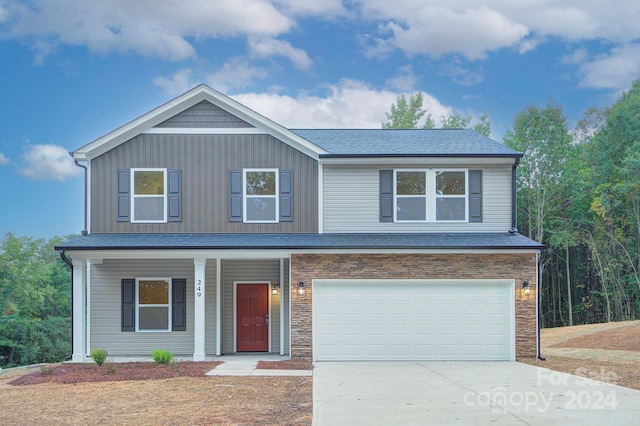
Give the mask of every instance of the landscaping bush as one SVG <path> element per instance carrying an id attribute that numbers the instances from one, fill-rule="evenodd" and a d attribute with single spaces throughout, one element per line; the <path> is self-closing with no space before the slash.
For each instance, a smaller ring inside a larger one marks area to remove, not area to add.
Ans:
<path id="1" fill-rule="evenodd" d="M 0 317 L 0 368 L 4 368 L 41 363 L 52 363 L 64 361 L 71 351 L 71 322 L 69 318 L 63 317 L 48 317 L 44 319 L 31 318 L 16 316 Z"/>
<path id="2" fill-rule="evenodd" d="M 153 360 L 158 363 L 163 364 L 168 364 L 172 361 L 174 354 L 163 349 L 157 349 L 153 351 L 152 356 Z"/>
<path id="3" fill-rule="evenodd" d="M 108 355 L 108 354 L 107 350 L 99 348 L 94 348 L 91 354 L 93 360 L 98 366 L 102 366 L 106 360 Z"/>

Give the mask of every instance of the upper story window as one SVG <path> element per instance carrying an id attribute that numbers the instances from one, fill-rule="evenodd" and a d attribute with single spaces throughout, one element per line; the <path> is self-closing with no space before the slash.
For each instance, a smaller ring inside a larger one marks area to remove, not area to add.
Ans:
<path id="1" fill-rule="evenodd" d="M 167 221 L 167 200 L 166 181 L 167 169 L 131 169 L 131 170 L 132 175 L 131 184 L 131 212 L 132 222 L 141 223 L 163 223 Z"/>
<path id="2" fill-rule="evenodd" d="M 447 170 L 429 169 L 419 170 L 407 169 L 405 170 L 394 170 L 394 222 L 400 222 L 467 221 L 468 203 L 468 171 L 463 169 Z"/>
<path id="3" fill-rule="evenodd" d="M 279 174 L 277 169 L 243 169 L 244 205 L 244 222 L 249 223 L 273 223 L 278 222 L 279 212 L 279 196 L 278 192 L 279 184 Z"/>

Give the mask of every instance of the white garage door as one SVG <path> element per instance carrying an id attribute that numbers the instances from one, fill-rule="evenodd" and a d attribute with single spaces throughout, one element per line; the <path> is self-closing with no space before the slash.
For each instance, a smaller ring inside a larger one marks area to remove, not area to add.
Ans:
<path id="1" fill-rule="evenodd" d="M 463 281 L 433 280 L 313 280 L 313 358 L 318 361 L 363 360 L 514 360 L 514 285 L 512 280 L 469 280 Z"/>

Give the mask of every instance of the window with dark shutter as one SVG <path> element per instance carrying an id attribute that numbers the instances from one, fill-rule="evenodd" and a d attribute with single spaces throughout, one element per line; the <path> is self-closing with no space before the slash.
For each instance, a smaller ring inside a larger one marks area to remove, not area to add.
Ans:
<path id="1" fill-rule="evenodd" d="M 393 170 L 379 170 L 379 185 L 380 189 L 379 200 L 380 218 L 380 222 L 393 222 Z"/>
<path id="2" fill-rule="evenodd" d="M 182 174 L 181 170 L 168 170 L 168 189 L 167 193 L 168 197 L 168 210 L 167 218 L 168 222 L 178 222 L 182 221 Z"/>
<path id="3" fill-rule="evenodd" d="M 186 331 L 186 279 L 172 279 L 172 331 Z"/>
<path id="4" fill-rule="evenodd" d="M 281 170 L 279 174 L 279 210 L 280 222 L 293 222 L 293 170 Z"/>
<path id="5" fill-rule="evenodd" d="M 121 331 L 126 332 L 131 332 L 135 331 L 135 300 L 136 284 L 135 279 L 121 279 L 121 286 Z"/>
<path id="6" fill-rule="evenodd" d="M 130 221 L 130 170 L 117 170 L 117 198 L 116 202 L 117 210 L 117 222 L 126 222 Z"/>
<path id="7" fill-rule="evenodd" d="M 483 222 L 482 177 L 482 170 L 469 170 L 469 222 Z"/>

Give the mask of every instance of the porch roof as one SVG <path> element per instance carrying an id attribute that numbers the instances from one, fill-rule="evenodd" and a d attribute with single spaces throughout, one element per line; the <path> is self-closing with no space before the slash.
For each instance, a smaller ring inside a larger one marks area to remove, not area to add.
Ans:
<path id="1" fill-rule="evenodd" d="M 156 234 L 91 234 L 74 238 L 55 247 L 56 250 L 203 250 L 226 250 L 261 249 L 296 250 L 376 249 L 393 251 L 400 249 L 541 249 L 545 246 L 517 233 L 513 233 L 415 234 L 383 234 L 379 233 L 363 234 L 294 234 L 238 234 L 213 233 L 209 234 L 168 234 L 158 233 Z"/>

